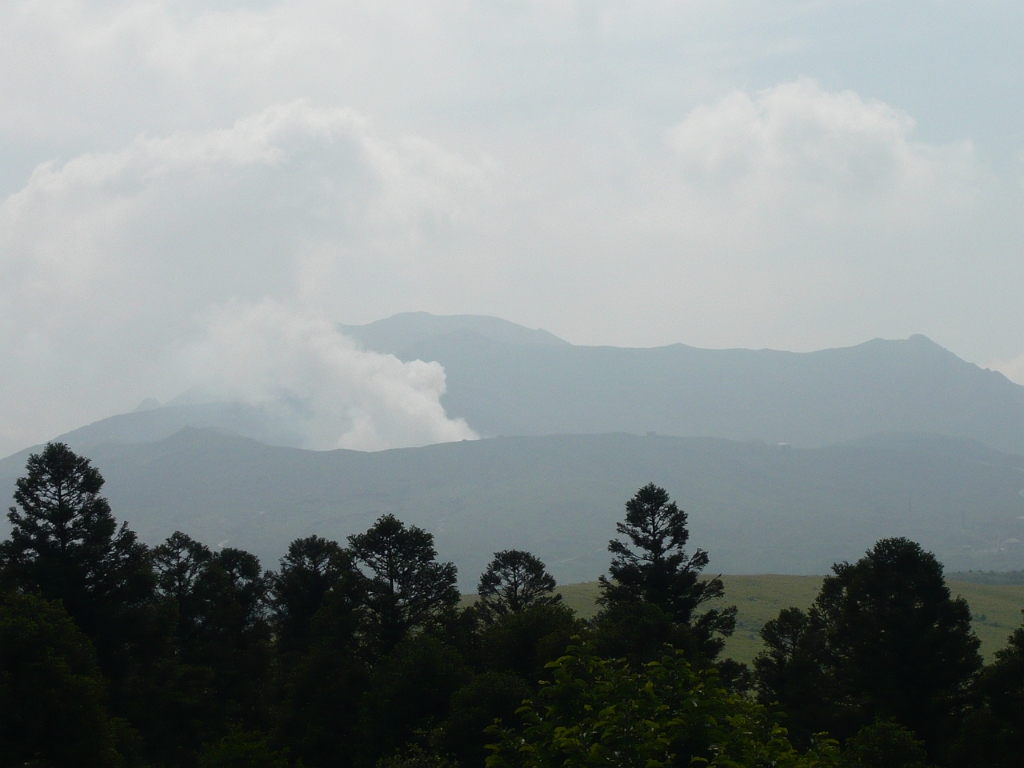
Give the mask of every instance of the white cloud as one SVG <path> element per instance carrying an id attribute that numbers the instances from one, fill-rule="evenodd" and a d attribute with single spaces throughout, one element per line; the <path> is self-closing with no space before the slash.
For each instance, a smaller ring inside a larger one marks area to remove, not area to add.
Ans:
<path id="1" fill-rule="evenodd" d="M 669 131 L 669 141 L 675 153 L 682 182 L 700 199 L 742 215 L 777 216 L 797 217 L 803 223 L 849 221 L 862 228 L 897 225 L 906 228 L 931 223 L 952 211 L 960 213 L 975 204 L 979 190 L 978 166 L 969 140 L 941 147 L 913 140 L 915 122 L 909 115 L 889 105 L 851 92 L 829 92 L 812 80 L 802 79 L 753 94 L 738 91 L 696 108 Z"/>
<path id="2" fill-rule="evenodd" d="M 486 198 L 490 171 L 417 137 L 382 138 L 367 119 L 347 109 L 317 109 L 302 101 L 269 108 L 222 130 L 139 139 L 117 152 L 83 154 L 63 164 L 47 163 L 36 169 L 25 188 L 0 203 L 0 353 L 9 362 L 0 371 L 2 388 L 0 450 L 11 450 L 129 407 L 147 393 L 170 398 L 182 381 L 174 367 L 174 351 L 205 332 L 203 315 L 228 300 L 251 305 L 269 297 L 314 311 L 326 305 L 335 318 L 339 309 L 333 283 L 347 286 L 341 297 L 367 292 L 366 281 L 378 279 L 380 267 L 400 273 L 409 256 L 442 241 L 458 218 Z M 351 444 L 384 445 L 400 434 L 396 427 L 368 425 L 364 437 L 345 431 Z M 410 427 L 415 442 L 427 432 Z M 331 438 L 319 434 L 316 445 L 331 443 Z"/>

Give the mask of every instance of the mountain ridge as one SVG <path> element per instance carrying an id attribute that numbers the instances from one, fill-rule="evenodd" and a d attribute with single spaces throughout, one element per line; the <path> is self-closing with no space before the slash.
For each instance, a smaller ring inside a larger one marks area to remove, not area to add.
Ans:
<path id="1" fill-rule="evenodd" d="M 607 546 L 627 500 L 641 485 L 652 481 L 664 486 L 690 515 L 691 545 L 711 552 L 711 569 L 728 573 L 825 573 L 834 561 L 856 559 L 880 537 L 902 534 L 921 542 L 953 570 L 1011 570 L 1024 568 L 1024 457 L 992 451 L 980 462 L 978 447 L 959 439 L 901 435 L 890 447 L 841 445 L 810 449 L 714 438 L 612 435 L 517 436 L 375 452 L 313 451 L 264 445 L 251 439 L 201 429 L 186 429 L 163 441 L 134 445 L 109 443 L 87 453 L 107 480 L 106 492 L 119 519 L 126 519 L 147 543 L 156 543 L 177 529 L 211 545 L 241 546 L 273 564 L 293 538 L 315 534 L 338 540 L 367 529 L 377 517 L 388 512 L 434 533 L 440 555 L 458 564 L 464 588 L 470 589 L 494 550 L 517 547 L 537 553 L 561 582 L 591 581 L 608 568 Z M 9 494 L 24 469 L 24 455 L 0 460 L 0 494 Z"/>
<path id="2" fill-rule="evenodd" d="M 683 344 L 646 348 L 572 345 L 548 333 L 483 315 L 437 316 L 424 313 L 406 313 L 362 326 L 341 326 L 366 348 L 410 360 L 438 361 L 445 369 L 447 389 L 441 401 L 449 417 L 462 418 L 482 436 L 627 433 L 707 436 L 821 447 L 877 433 L 926 432 L 969 438 L 999 450 L 1024 455 L 1024 388 L 996 373 L 967 362 L 920 334 L 901 340 L 873 339 L 851 347 L 802 352 L 739 349 L 708 350 Z M 209 428 L 250 437 L 268 444 L 303 447 L 302 429 L 272 416 L 258 406 L 227 402 L 208 402 L 185 393 L 169 403 L 103 419 L 58 437 L 82 449 L 106 442 L 144 443 L 169 437 L 184 427 Z"/>

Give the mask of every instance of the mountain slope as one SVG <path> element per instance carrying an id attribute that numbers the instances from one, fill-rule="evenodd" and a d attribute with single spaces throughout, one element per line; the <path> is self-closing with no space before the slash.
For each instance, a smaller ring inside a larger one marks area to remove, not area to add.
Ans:
<path id="1" fill-rule="evenodd" d="M 115 512 L 152 544 L 178 529 L 209 543 L 245 547 L 273 564 L 294 537 L 317 534 L 340 540 L 371 525 L 376 517 L 389 512 L 435 533 L 441 555 L 458 563 L 464 588 L 471 588 L 494 550 L 519 546 L 539 554 L 562 582 L 591 581 L 608 567 L 607 543 L 627 499 L 648 480 L 664 485 L 690 515 L 691 544 L 709 550 L 713 570 L 729 573 L 824 573 L 836 559 L 857 559 L 878 537 L 908 535 L 934 551 L 952 570 L 1021 568 L 1024 564 L 1024 459 L 965 441 L 926 435 L 904 435 L 812 450 L 703 438 L 638 437 L 624 434 L 501 438 L 370 453 L 347 451 L 317 452 L 265 446 L 253 441 L 203 430 L 187 430 L 159 443 L 97 446 L 89 454 L 107 479 L 107 491 Z M 9 498 L 26 456 L 0 461 L 0 495 Z"/>
<path id="2" fill-rule="evenodd" d="M 450 416 L 463 417 L 483 435 L 524 435 L 621 432 L 712 436 L 741 440 L 758 439 L 807 447 L 818 447 L 879 432 L 932 432 L 976 440 L 1001 450 L 1024 454 L 1024 389 L 997 373 L 966 362 L 920 335 L 901 341 L 876 340 L 853 347 L 802 354 L 764 350 L 707 350 L 678 345 L 647 349 L 603 347 L 553 347 L 509 345 L 466 332 L 427 339 L 400 352 L 402 359 L 438 360 L 445 368 L 449 387 L 443 402 Z"/>

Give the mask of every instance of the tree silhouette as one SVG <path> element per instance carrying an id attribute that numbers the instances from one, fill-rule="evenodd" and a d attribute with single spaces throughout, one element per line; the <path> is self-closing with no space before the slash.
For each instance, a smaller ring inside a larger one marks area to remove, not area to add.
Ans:
<path id="1" fill-rule="evenodd" d="M 414 526 L 407 527 L 391 514 L 380 517 L 367 532 L 349 537 L 350 549 L 357 564 L 365 569 L 364 606 L 368 614 L 370 636 L 379 650 L 389 651 L 412 629 L 421 627 L 440 614 L 457 606 L 460 598 L 457 586 L 457 570 L 453 563 L 437 563 L 432 534 Z"/>
<path id="2" fill-rule="evenodd" d="M 314 617 L 325 605 L 332 592 L 344 587 L 350 592 L 356 574 L 351 555 L 337 543 L 318 536 L 312 536 L 292 541 L 285 556 L 281 559 L 279 572 L 271 577 L 270 586 L 277 640 L 280 651 L 285 654 L 306 651 L 312 638 Z"/>
<path id="3" fill-rule="evenodd" d="M 848 737 L 879 718 L 893 718 L 925 741 L 931 755 L 954 729 L 967 704 L 971 681 L 982 665 L 978 640 L 971 629 L 969 608 L 963 598 L 953 598 L 944 580 L 942 566 L 933 555 L 905 538 L 882 539 L 857 562 L 836 564 L 807 615 L 787 611 L 761 633 L 769 649 L 754 663 L 763 700 L 774 699 L 797 715 L 790 721 L 794 731 L 807 735 L 826 728 L 835 736 Z"/>
<path id="4" fill-rule="evenodd" d="M 105 480 L 87 458 L 78 456 L 64 443 L 48 443 L 41 453 L 29 455 L 25 476 L 17 480 L 14 498 L 18 506 L 10 508 L 8 516 L 12 527 L 10 539 L 0 544 L 0 563 L 6 583 L 50 600 L 60 600 L 70 615 L 96 645 L 105 673 L 117 677 L 128 648 L 138 635 L 145 611 L 153 599 L 154 578 L 147 550 L 123 522 L 119 528 L 106 499 L 99 495 Z"/>
<path id="5" fill-rule="evenodd" d="M 545 569 L 544 562 L 530 553 L 519 550 L 504 550 L 495 554 L 493 559 L 480 579 L 477 590 L 479 598 L 478 607 L 485 621 L 489 623 L 501 616 L 519 612 L 533 605 L 551 605 L 561 602 L 561 595 L 554 594 L 556 581 Z"/>
<path id="6" fill-rule="evenodd" d="M 105 709 L 105 686 L 96 661 L 95 650 L 59 604 L 47 602 L 32 595 L 0 593 L 0 763 L 5 766 L 73 765 L 94 768 L 119 766 L 123 763 L 115 748 L 114 729 Z"/>
<path id="7" fill-rule="evenodd" d="M 962 736 L 948 763 L 973 768 L 1019 768 L 1021 757 L 1024 753 L 1024 624 L 1010 635 L 1007 646 L 996 652 L 995 661 L 983 670 L 976 683 L 976 708 L 965 721 Z"/>
<path id="8" fill-rule="evenodd" d="M 628 635 L 631 627 L 654 626 L 664 623 L 660 615 L 670 624 L 687 628 L 694 650 L 712 659 L 720 652 L 723 643 L 720 637 L 730 635 L 735 627 L 736 608 L 712 609 L 696 614 L 698 607 L 725 594 L 721 578 L 701 579 L 700 574 L 709 562 L 708 553 L 700 548 L 688 557 L 684 548 L 688 541 L 687 514 L 672 501 L 665 489 L 650 483 L 640 489 L 626 504 L 626 520 L 616 525 L 617 533 L 628 538 L 633 547 L 619 539 L 610 540 L 608 548 L 613 557 L 609 570 L 611 578 L 601 577 L 599 602 L 604 608 L 603 623 L 611 634 Z M 648 637 L 653 647 L 671 638 Z"/>

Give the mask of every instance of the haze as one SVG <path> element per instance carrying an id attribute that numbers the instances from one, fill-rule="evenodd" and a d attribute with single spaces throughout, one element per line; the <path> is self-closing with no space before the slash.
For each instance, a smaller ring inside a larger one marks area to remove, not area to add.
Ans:
<path id="1" fill-rule="evenodd" d="M 445 371 L 434 361 L 405 361 L 361 348 L 338 329 L 407 311 L 494 315 L 586 345 L 737 347 L 806 351 L 921 333 L 966 359 L 1024 383 L 1024 54 L 1020 45 L 1024 8 L 1019 3 L 617 2 L 60 2 L 5 3 L 0 23 L 0 455 L 156 398 L 160 403 L 192 390 L 258 403 L 284 403 L 333 433 L 321 443 L 371 449 L 465 439 L 476 433 L 444 411 Z"/>

